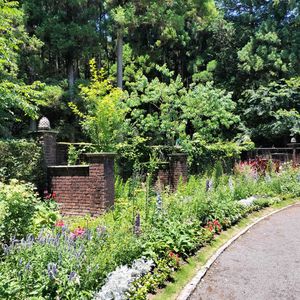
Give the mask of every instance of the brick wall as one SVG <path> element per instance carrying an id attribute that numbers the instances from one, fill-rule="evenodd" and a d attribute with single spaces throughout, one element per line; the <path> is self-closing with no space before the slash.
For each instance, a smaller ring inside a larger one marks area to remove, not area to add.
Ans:
<path id="1" fill-rule="evenodd" d="M 171 189 L 175 190 L 177 187 L 180 180 L 182 180 L 182 182 L 186 182 L 187 180 L 188 175 L 187 158 L 187 154 L 183 153 L 177 153 L 169 155 L 170 161 L 170 183 Z"/>
<path id="2" fill-rule="evenodd" d="M 69 144 L 67 143 L 57 143 L 56 147 L 56 165 L 67 165 L 68 163 L 68 152 Z"/>
<path id="3" fill-rule="evenodd" d="M 177 153 L 169 155 L 169 163 L 163 163 L 159 164 L 156 176 L 155 182 L 156 188 L 160 189 L 170 185 L 171 190 L 176 190 L 177 187 L 180 180 L 186 183 L 188 177 L 187 158 L 187 154 L 183 153 Z"/>
<path id="4" fill-rule="evenodd" d="M 170 185 L 170 176 L 169 163 L 160 163 L 158 166 L 158 168 L 156 176 L 155 185 L 159 190 L 165 188 L 165 187 Z"/>
<path id="5" fill-rule="evenodd" d="M 97 154 L 86 154 L 86 159 L 89 165 L 79 166 L 52 166 L 48 167 L 49 181 L 49 190 L 56 193 L 56 199 L 59 204 L 61 213 L 64 215 L 84 215 L 88 214 L 95 216 L 102 214 L 104 212 L 114 204 L 114 155 L 107 153 L 101 153 Z"/>

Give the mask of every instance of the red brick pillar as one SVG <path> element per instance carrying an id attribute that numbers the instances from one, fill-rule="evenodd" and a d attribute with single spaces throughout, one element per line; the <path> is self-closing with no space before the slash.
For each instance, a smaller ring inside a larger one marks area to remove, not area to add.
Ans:
<path id="1" fill-rule="evenodd" d="M 166 187 L 170 185 L 169 163 L 167 162 L 163 163 L 159 163 L 157 170 L 155 181 L 155 185 L 158 190 L 164 189 Z"/>
<path id="2" fill-rule="evenodd" d="M 67 165 L 68 163 L 68 151 L 70 143 L 66 143 L 60 142 L 56 144 L 56 165 Z"/>
<path id="3" fill-rule="evenodd" d="M 187 154 L 183 153 L 176 153 L 169 155 L 170 161 L 170 183 L 171 189 L 175 190 L 177 187 L 180 180 L 182 180 L 182 182 L 186 182 L 187 180 L 188 175 L 187 160 Z"/>
<path id="4" fill-rule="evenodd" d="M 115 153 L 89 153 L 84 155 L 89 166 L 89 174 L 90 180 L 93 184 L 94 188 L 93 193 L 93 206 L 94 214 L 99 214 L 100 210 L 101 212 L 105 211 L 114 205 L 115 190 L 114 187 L 114 163 Z"/>

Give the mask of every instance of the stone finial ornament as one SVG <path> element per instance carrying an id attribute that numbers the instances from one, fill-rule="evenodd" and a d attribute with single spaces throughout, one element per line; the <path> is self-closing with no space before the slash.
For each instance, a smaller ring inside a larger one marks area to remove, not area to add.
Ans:
<path id="1" fill-rule="evenodd" d="M 297 142 L 295 137 L 292 137 L 291 139 L 291 143 L 296 143 Z"/>
<path id="2" fill-rule="evenodd" d="M 45 117 L 42 117 L 39 122 L 38 125 L 38 130 L 50 130 L 51 128 L 49 119 Z"/>

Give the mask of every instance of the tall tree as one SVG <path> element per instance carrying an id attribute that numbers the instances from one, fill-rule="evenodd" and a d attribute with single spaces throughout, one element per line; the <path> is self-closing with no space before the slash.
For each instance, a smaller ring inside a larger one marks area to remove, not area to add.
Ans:
<path id="1" fill-rule="evenodd" d="M 120 42 L 119 34 L 121 31 L 125 42 L 129 44 L 132 49 L 135 56 L 145 55 L 149 55 L 152 62 L 162 65 L 166 64 L 170 70 L 174 70 L 176 74 L 180 74 L 185 79 L 190 80 L 192 76 L 194 61 L 200 61 L 205 47 L 205 29 L 209 22 L 217 16 L 217 11 L 213 0 L 197 1 L 193 0 L 185 1 L 181 0 L 163 1 L 146 0 L 142 1 L 122 1 L 108 0 L 108 13 L 111 17 L 112 31 L 112 36 Z"/>
<path id="2" fill-rule="evenodd" d="M 44 66 L 48 69 L 47 76 L 58 76 L 67 77 L 70 90 L 72 91 L 74 84 L 75 78 L 79 76 L 78 65 L 81 60 L 85 65 L 90 58 L 97 55 L 100 48 L 100 42 L 104 31 L 103 24 L 105 18 L 104 14 L 103 1 L 97 0 L 75 0 L 69 1 L 41 0 L 25 0 L 24 4 L 27 15 L 27 26 L 30 33 L 34 33 L 44 42 L 44 46 L 42 50 L 42 57 L 44 62 Z"/>
<path id="3" fill-rule="evenodd" d="M 24 27 L 23 12 L 19 7 L 18 2 L 14 1 L 10 1 L 0 0 L 0 136 L 9 136 L 14 123 L 19 120 L 21 116 L 27 115 L 33 118 L 37 117 L 38 104 L 42 104 L 44 85 L 39 82 L 35 82 L 30 85 L 25 84 L 19 73 L 19 63 L 21 50 L 27 48 L 30 44 L 33 48 L 39 44 L 35 37 L 29 38 Z"/>

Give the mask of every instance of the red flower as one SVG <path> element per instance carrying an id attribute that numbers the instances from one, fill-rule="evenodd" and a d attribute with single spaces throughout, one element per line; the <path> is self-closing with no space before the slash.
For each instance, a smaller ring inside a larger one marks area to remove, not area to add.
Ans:
<path id="1" fill-rule="evenodd" d="M 55 226 L 58 227 L 63 227 L 65 225 L 63 220 L 60 220 L 56 222 Z"/>
<path id="2" fill-rule="evenodd" d="M 46 189 L 44 192 L 44 199 L 48 200 L 51 199 L 55 199 L 56 197 L 56 193 L 55 192 L 49 193 L 48 192 Z"/>
<path id="3" fill-rule="evenodd" d="M 173 253 L 175 252 L 170 251 L 172 252 L 169 252 L 169 257 L 175 262 L 178 267 L 179 264 L 179 259 L 180 261 L 179 256 L 180 255 Z"/>

